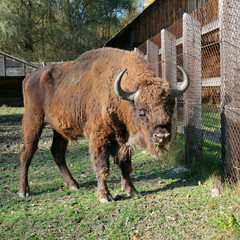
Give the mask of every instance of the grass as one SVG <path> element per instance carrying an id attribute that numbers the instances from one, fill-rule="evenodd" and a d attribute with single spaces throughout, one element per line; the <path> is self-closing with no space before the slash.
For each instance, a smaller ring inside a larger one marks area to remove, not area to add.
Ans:
<path id="1" fill-rule="evenodd" d="M 183 151 L 181 142 L 183 141 L 181 134 L 178 138 L 179 145 L 170 153 L 154 158 L 146 150 L 138 149 L 133 157 L 133 171 L 132 178 L 136 187 L 141 195 L 131 198 L 121 192 L 119 171 L 111 162 L 111 174 L 108 180 L 108 185 L 111 192 L 116 199 L 115 203 L 100 204 L 96 195 L 96 182 L 90 161 L 88 150 L 88 141 L 83 138 L 69 144 L 66 157 L 70 169 L 80 186 L 79 191 L 73 192 L 64 188 L 62 176 L 52 160 L 49 150 L 51 143 L 51 129 L 46 128 L 39 144 L 39 149 L 35 155 L 30 168 L 29 179 L 32 196 L 26 199 L 20 199 L 17 195 L 20 172 L 19 155 L 19 147 L 22 137 L 15 138 L 10 132 L 17 136 L 21 134 L 20 120 L 16 124 L 12 124 L 13 116 L 17 116 L 22 113 L 22 109 L 3 107 L 0 110 L 0 120 L 5 119 L 0 126 L 0 142 L 1 146 L 0 157 L 0 177 L 1 181 L 0 188 L 0 239 L 7 239 L 138 239 L 240 239 L 240 210 L 239 203 L 240 199 L 239 186 L 232 184 L 213 198 L 212 189 L 216 187 L 216 176 L 207 174 L 204 178 L 200 175 L 189 173 L 174 173 L 173 169 L 176 165 L 176 160 L 181 161 Z M 205 142 L 204 146 L 211 155 L 219 150 L 217 145 L 212 146 L 210 142 Z M 206 156 L 201 160 L 211 164 Z M 11 120 L 9 125 L 7 118 Z"/>
<path id="2" fill-rule="evenodd" d="M 22 107 L 9 107 L 5 105 L 1 105 L 3 106 L 0 106 L 0 116 L 8 115 L 12 115 L 23 114 L 24 110 L 24 108 Z"/>
<path id="3" fill-rule="evenodd" d="M 212 132 L 213 131 L 221 131 L 221 119 L 220 110 L 218 106 L 214 105 L 209 105 L 203 104 L 202 107 L 202 126 L 201 126 L 203 130 Z M 184 121 L 183 119 L 184 117 L 183 108 L 179 107 L 178 112 L 178 117 L 177 119 L 178 125 L 184 125 Z"/>

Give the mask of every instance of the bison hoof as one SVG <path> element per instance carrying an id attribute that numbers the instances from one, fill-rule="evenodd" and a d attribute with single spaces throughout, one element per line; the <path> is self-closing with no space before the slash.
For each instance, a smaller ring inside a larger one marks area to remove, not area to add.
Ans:
<path id="1" fill-rule="evenodd" d="M 70 184 L 65 182 L 64 185 L 65 187 L 69 189 L 74 191 L 78 191 L 79 189 L 77 183 L 74 184 L 73 182 L 70 186 Z"/>
<path id="2" fill-rule="evenodd" d="M 114 198 L 110 195 L 110 194 L 106 196 L 99 199 L 100 201 L 100 203 L 104 203 L 115 202 Z"/>
<path id="3" fill-rule="evenodd" d="M 25 192 L 19 192 L 18 195 L 20 198 L 28 198 L 30 194 L 28 193 L 30 192 L 23 193 Z"/>
<path id="4" fill-rule="evenodd" d="M 127 196 L 132 197 L 136 196 L 140 196 L 140 193 L 136 190 L 134 190 L 132 191 L 128 193 L 127 192 Z"/>
<path id="5" fill-rule="evenodd" d="M 70 186 L 69 189 L 74 191 L 78 191 L 79 190 L 77 186 L 75 184 L 74 186 Z"/>

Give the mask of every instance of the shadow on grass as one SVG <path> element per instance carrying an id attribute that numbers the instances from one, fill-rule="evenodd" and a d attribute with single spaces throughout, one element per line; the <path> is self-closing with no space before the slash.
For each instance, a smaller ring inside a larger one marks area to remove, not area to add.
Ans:
<path id="1" fill-rule="evenodd" d="M 178 181 L 173 182 L 163 187 L 160 187 L 153 190 L 145 191 L 140 191 L 139 194 L 140 197 L 153 194 L 160 192 L 164 192 L 172 189 L 177 188 L 189 186 L 194 186 L 198 185 L 193 182 L 183 183 L 182 184 L 182 180 L 178 180 Z M 117 194 L 117 196 L 113 199 L 116 201 L 122 201 L 130 199 L 134 197 L 135 196 L 128 196 L 123 193 L 124 194 Z"/>
<path id="2" fill-rule="evenodd" d="M 162 192 L 174 189 L 175 188 L 177 188 L 189 186 L 196 186 L 197 184 L 192 181 L 191 182 L 183 183 L 181 179 L 178 180 L 160 188 L 160 187 L 154 190 L 144 191 L 140 192 L 140 194 L 144 196 L 145 195 L 147 195 L 155 193 Z"/>
<path id="3" fill-rule="evenodd" d="M 78 184 L 80 183 L 76 184 L 78 185 L 78 188 L 88 188 L 92 186 L 97 187 L 97 181 L 92 181 L 94 180 L 90 181 L 87 181 L 83 183 Z"/>
<path id="4" fill-rule="evenodd" d="M 136 176 L 132 178 L 134 184 L 135 183 L 141 181 L 146 181 L 156 179 L 165 179 L 163 180 L 171 179 L 174 181 L 170 183 L 152 190 L 142 191 L 139 192 L 139 196 L 141 196 L 150 195 L 155 193 L 167 191 L 172 189 L 177 188 L 192 186 L 196 186 L 197 182 L 189 178 L 186 182 L 182 180 L 185 179 L 184 173 L 176 174 L 173 173 L 171 168 L 168 170 L 158 171 L 157 173 L 149 174 L 146 173 L 145 175 Z M 88 188 L 93 186 L 97 189 L 97 181 L 87 181 L 77 185 L 80 188 L 84 188 L 88 189 Z M 122 193 L 118 193 L 114 199 L 116 201 L 122 201 L 127 200 L 132 198 L 132 196 L 127 196 L 124 192 Z M 115 178 L 107 181 L 108 184 L 112 184 L 117 182 L 121 180 L 119 180 Z"/>
<path id="5" fill-rule="evenodd" d="M 30 192 L 30 196 L 38 196 L 43 195 L 49 193 L 53 193 L 59 191 L 59 189 L 62 187 L 51 187 L 53 188 L 48 189 L 50 188 L 45 189 L 45 190 Z"/>
<path id="6" fill-rule="evenodd" d="M 20 122 L 20 125 L 23 117 L 23 114 L 14 114 L 12 115 L 0 115 L 0 121 L 1 125 L 7 125 L 5 126 L 14 125 L 19 125 Z"/>
<path id="7" fill-rule="evenodd" d="M 139 197 L 154 194 L 159 192 L 163 192 L 174 189 L 174 188 L 178 188 L 190 186 L 196 186 L 197 184 L 194 180 L 189 180 L 185 182 L 183 182 L 181 176 L 184 176 L 180 174 L 179 174 L 174 177 L 172 173 L 172 170 L 162 170 L 164 171 L 159 171 L 158 174 L 153 174 L 135 177 L 133 180 L 134 183 L 144 180 L 163 179 L 161 178 L 168 179 L 176 179 L 176 181 L 174 181 L 161 187 L 158 187 L 155 189 L 144 191 L 140 191 L 139 193 Z M 32 192 L 30 193 L 30 197 L 33 196 L 35 197 L 48 194 L 51 193 L 57 192 L 61 189 L 67 189 L 62 185 L 60 186 L 53 186 L 39 191 L 36 189 Z M 87 181 L 80 183 L 77 184 L 79 189 L 85 188 L 86 190 L 94 188 L 97 192 L 97 181 L 93 180 L 89 180 L 91 181 Z M 128 196 L 123 192 L 124 193 L 119 193 L 115 196 L 114 200 L 117 201 L 124 201 L 133 198 L 132 196 Z M 109 184 L 118 182 L 119 180 L 115 179 L 110 179 L 110 180 L 106 182 Z M 71 194 L 72 191 L 70 189 L 68 194 L 72 195 Z"/>

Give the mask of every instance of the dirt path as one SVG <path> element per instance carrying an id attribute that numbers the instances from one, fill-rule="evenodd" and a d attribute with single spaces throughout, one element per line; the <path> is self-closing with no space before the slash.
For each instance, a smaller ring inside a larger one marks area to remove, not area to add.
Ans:
<path id="1" fill-rule="evenodd" d="M 21 127 L 22 122 L 23 114 L 7 114 L 0 112 L 0 163 L 1 165 L 5 163 L 7 159 L 9 161 L 13 160 L 18 166 L 19 164 L 20 163 L 16 162 L 16 159 L 19 159 L 20 155 L 20 150 L 22 143 L 22 125 Z M 44 141 L 45 145 L 47 143 L 51 144 L 51 141 L 52 135 L 50 127 L 47 127 L 43 132 L 42 136 L 41 137 L 40 146 Z"/>

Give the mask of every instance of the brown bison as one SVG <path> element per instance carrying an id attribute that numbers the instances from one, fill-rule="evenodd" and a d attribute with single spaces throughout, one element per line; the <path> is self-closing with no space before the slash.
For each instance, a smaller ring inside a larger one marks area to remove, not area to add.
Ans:
<path id="1" fill-rule="evenodd" d="M 19 186 L 19 197 L 25 197 L 29 196 L 28 171 L 31 160 L 37 148 L 41 132 L 45 124 L 51 125 L 54 133 L 51 149 L 52 156 L 62 173 L 66 186 L 73 190 L 77 189 L 77 185 L 68 168 L 65 161 L 65 153 L 69 140 L 75 140 L 83 135 L 89 139 L 89 149 L 98 184 L 98 195 L 101 202 L 107 202 L 113 200 L 106 183 L 109 172 L 109 155 L 113 157 L 115 164 L 119 166 L 121 173 L 121 182 L 122 188 L 129 196 L 137 193 L 129 174 L 132 172 L 131 159 L 135 144 L 146 148 L 154 155 L 169 142 L 171 135 L 171 117 L 176 97 L 184 93 L 188 89 L 189 81 L 187 73 L 180 67 L 185 79 L 179 89 L 170 89 L 167 80 L 155 77 L 154 71 L 146 60 L 139 53 L 110 48 L 104 48 L 86 52 L 76 60 L 47 66 L 37 70 L 25 78 L 23 84 L 24 102 L 25 110 L 22 124 L 24 141 L 21 151 L 21 178 Z"/>

